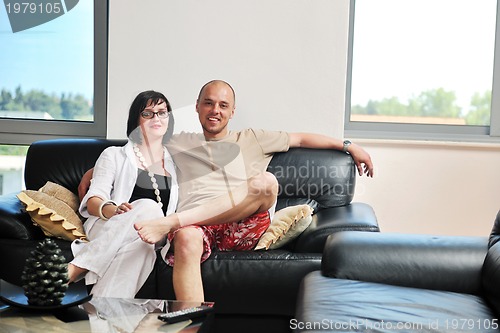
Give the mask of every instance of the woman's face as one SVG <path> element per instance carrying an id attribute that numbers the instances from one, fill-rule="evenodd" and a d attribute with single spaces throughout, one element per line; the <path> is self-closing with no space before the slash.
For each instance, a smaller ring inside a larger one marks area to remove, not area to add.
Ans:
<path id="1" fill-rule="evenodd" d="M 139 117 L 139 125 L 141 128 L 143 136 L 147 137 L 147 140 L 161 139 L 165 134 L 167 130 L 168 126 L 168 121 L 169 115 L 166 102 L 163 101 L 155 105 L 149 102 L 145 109 L 142 111 Z"/>

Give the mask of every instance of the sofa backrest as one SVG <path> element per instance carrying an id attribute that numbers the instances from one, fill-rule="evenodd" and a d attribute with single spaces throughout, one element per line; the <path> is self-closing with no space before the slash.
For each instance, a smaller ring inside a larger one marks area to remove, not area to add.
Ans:
<path id="1" fill-rule="evenodd" d="M 489 248 L 486 258 L 484 262 L 482 273 L 482 284 L 484 291 L 485 297 L 488 301 L 494 310 L 497 318 L 500 318 L 500 283 L 499 285 L 500 277 L 500 243 L 496 243 L 496 244 Z"/>
<path id="2" fill-rule="evenodd" d="M 487 255 L 483 265 L 482 278 L 482 283 L 486 298 L 496 313 L 498 319 L 500 316 L 500 241 L 500 211 L 496 217 L 489 240 L 489 247 Z"/>
<path id="3" fill-rule="evenodd" d="M 268 168 L 277 178 L 280 186 L 278 200 L 278 209 L 291 205 L 307 203 L 317 210 L 330 207 L 344 206 L 351 203 L 354 193 L 356 170 L 352 159 L 349 155 L 339 151 L 316 149 L 293 148 L 285 153 L 277 153 L 272 159 Z M 60 184 L 76 194 L 82 176 L 88 169 L 92 168 L 102 151 L 110 145 L 124 145 L 127 140 L 87 139 L 55 139 L 35 142 L 30 146 L 27 155 L 25 169 L 25 183 L 27 189 L 37 190 L 48 181 Z"/>
<path id="4" fill-rule="evenodd" d="M 275 154 L 270 163 L 268 171 L 273 173 L 277 178 L 280 186 L 278 200 L 277 209 L 292 205 L 307 203 L 317 211 L 326 208 L 344 206 L 349 204 L 353 200 L 356 178 L 356 168 L 350 155 L 340 151 L 320 149 L 292 148 L 288 152 Z"/>
<path id="5" fill-rule="evenodd" d="M 492 230 L 490 234 L 489 241 L 489 247 L 491 247 L 495 244 L 500 240 L 500 210 L 497 214 Z"/>
<path id="6" fill-rule="evenodd" d="M 38 141 L 31 144 L 27 153 L 25 168 L 25 184 L 27 189 L 33 190 L 37 190 L 49 181 L 62 185 L 76 194 L 81 179 L 84 173 L 95 165 L 97 159 L 103 150 L 109 146 L 116 145 L 124 145 L 126 140 L 84 139 L 54 139 Z"/>

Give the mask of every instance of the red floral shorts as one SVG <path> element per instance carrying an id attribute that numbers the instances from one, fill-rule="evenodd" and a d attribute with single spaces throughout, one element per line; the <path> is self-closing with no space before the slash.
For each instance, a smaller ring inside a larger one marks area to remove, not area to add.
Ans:
<path id="1" fill-rule="evenodd" d="M 209 226 L 200 226 L 192 225 L 186 227 L 192 227 L 198 229 L 202 234 L 204 249 L 201 259 L 202 262 L 209 258 L 214 248 L 220 251 L 245 251 L 252 250 L 256 245 L 261 237 L 268 228 L 270 224 L 270 219 L 268 211 L 255 214 L 238 222 L 234 222 Z M 167 263 L 172 267 L 174 263 L 174 254 L 169 252 L 166 259 Z M 172 243 L 178 228 L 175 232 L 168 234 L 168 240 Z"/>

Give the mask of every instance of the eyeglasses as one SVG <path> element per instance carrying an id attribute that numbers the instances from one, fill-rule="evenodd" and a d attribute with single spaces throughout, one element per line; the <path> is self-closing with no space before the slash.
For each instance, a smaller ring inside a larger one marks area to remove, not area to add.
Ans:
<path id="1" fill-rule="evenodd" d="M 147 119 L 153 119 L 155 115 L 157 115 L 159 119 L 164 119 L 168 118 L 170 113 L 167 111 L 160 111 L 156 112 L 147 110 L 145 110 L 140 113 L 140 114 L 142 118 Z"/>

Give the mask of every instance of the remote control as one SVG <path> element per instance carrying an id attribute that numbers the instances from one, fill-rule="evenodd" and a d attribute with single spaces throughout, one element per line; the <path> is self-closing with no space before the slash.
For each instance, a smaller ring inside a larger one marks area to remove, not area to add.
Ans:
<path id="1" fill-rule="evenodd" d="M 199 305 L 201 306 L 193 307 L 189 308 L 159 315 L 158 318 L 159 319 L 170 324 L 186 320 L 200 317 L 213 311 L 213 307 L 205 305 Z"/>

